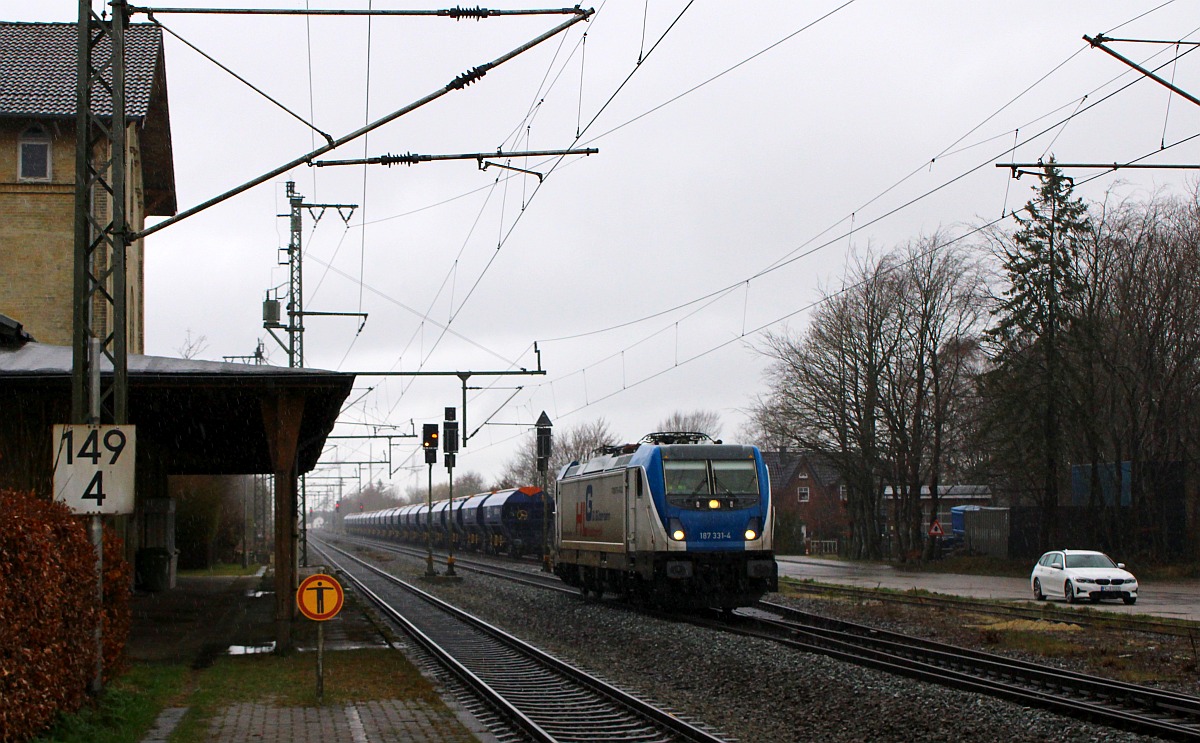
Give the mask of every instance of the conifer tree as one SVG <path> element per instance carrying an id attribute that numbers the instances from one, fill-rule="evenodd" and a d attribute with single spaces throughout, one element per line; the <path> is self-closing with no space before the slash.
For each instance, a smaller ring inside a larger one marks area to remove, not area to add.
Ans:
<path id="1" fill-rule="evenodd" d="M 1055 527 L 1055 513 L 1064 472 L 1064 424 L 1070 398 L 1070 342 L 1084 285 L 1078 273 L 1078 244 L 1089 228 L 1088 208 L 1073 194 L 1073 182 L 1058 169 L 1052 159 L 1044 165 L 1036 195 L 1016 217 L 1019 227 L 1010 239 L 1003 241 L 1000 255 L 1008 285 L 994 311 L 996 325 L 987 333 L 995 348 L 996 370 L 987 381 L 986 390 L 992 403 L 993 422 L 1012 445 L 1009 455 L 1022 462 L 1030 479 L 1028 486 L 1043 511 L 1041 541 L 1045 547 Z"/>

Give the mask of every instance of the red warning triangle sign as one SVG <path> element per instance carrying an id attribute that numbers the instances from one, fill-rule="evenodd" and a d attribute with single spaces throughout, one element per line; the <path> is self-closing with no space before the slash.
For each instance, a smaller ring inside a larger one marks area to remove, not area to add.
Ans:
<path id="1" fill-rule="evenodd" d="M 928 530 L 928 536 L 937 536 L 939 537 L 944 536 L 944 531 L 939 521 L 935 519 L 930 526 Z"/>

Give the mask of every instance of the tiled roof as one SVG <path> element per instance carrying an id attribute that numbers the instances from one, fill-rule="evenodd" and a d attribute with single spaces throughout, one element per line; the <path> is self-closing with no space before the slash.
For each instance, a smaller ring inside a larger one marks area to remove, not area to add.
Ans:
<path id="1" fill-rule="evenodd" d="M 762 455 L 767 466 L 773 485 L 783 487 L 792 481 L 802 467 L 806 467 L 819 484 L 829 487 L 840 483 L 842 479 L 840 471 L 831 458 L 814 451 L 763 451 Z"/>
<path id="2" fill-rule="evenodd" d="M 0 116 L 74 116 L 76 107 L 77 49 L 77 23 L 32 23 L 0 22 Z M 156 67 L 162 58 L 162 30 L 154 24 L 132 24 L 126 27 L 126 113 L 128 118 L 144 118 L 148 112 Z M 100 115 L 112 114 L 111 95 L 98 84 L 92 91 L 92 109 Z M 110 54 L 111 47 L 106 37 L 92 52 L 95 63 L 102 64 Z"/>
<path id="3" fill-rule="evenodd" d="M 761 453 L 768 470 L 772 485 L 778 487 L 784 487 L 791 481 L 802 461 L 800 454 L 796 452 L 761 451 Z"/>

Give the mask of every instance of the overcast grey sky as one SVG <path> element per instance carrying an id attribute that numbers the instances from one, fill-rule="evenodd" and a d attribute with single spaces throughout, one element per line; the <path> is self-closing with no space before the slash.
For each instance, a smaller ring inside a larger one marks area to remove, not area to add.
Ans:
<path id="1" fill-rule="evenodd" d="M 460 161 L 391 167 L 301 168 L 148 238 L 147 353 L 177 356 L 188 334 L 207 339 L 202 358 L 251 354 L 262 338 L 273 363 L 286 364 L 286 354 L 262 331 L 261 304 L 267 289 L 286 286 L 286 179 L 311 202 L 360 204 L 347 225 L 334 213 L 304 223 L 306 310 L 370 313 L 361 335 L 350 318 L 314 317 L 306 320 L 306 366 L 342 370 L 489 370 L 537 367 L 532 344 L 537 340 L 546 377 L 472 378 L 468 413 L 469 431 L 493 413 L 496 423 L 531 425 L 543 409 L 560 428 L 603 417 L 622 439 L 637 440 L 676 409 L 719 410 L 727 441 L 735 437 L 750 399 L 762 388 L 763 359 L 753 350 L 762 330 L 803 329 L 810 304 L 837 279 L 851 251 L 889 247 L 937 230 L 956 238 L 1027 201 L 1034 179 L 1013 180 L 993 163 L 1054 155 L 1063 162 L 1128 162 L 1200 133 L 1200 109 L 1083 42 L 1083 34 L 1164 40 L 1197 39 L 1197 2 L 1085 0 L 756 2 L 596 1 L 594 18 L 518 57 L 480 80 L 331 153 L 325 158 L 595 147 L 597 156 L 511 162 L 545 178 Z M 336 138 L 433 92 L 461 72 L 499 56 L 562 21 L 558 15 L 483 20 L 161 15 L 163 24 Z M 187 208 L 316 148 L 322 138 L 169 35 L 166 56 L 179 204 Z M 336 433 L 364 433 L 369 423 L 418 429 L 462 401 L 458 379 L 362 378 Z M 1085 199 L 1186 192 L 1194 173 L 1162 170 L 1112 172 L 1079 185 Z M 506 425 L 484 427 L 459 456 L 459 469 L 497 476 L 525 428 Z M 217 2 L 173 0 L 171 7 L 439 8 L 399 0 Z M 0 1 L 7 20 L 74 21 L 75 3 Z M 1175 45 L 1114 44 L 1114 49 L 1154 67 L 1171 61 Z M 1200 94 L 1199 53 L 1160 71 L 1185 90 Z M 425 471 L 373 467 L 362 476 L 407 485 L 425 482 Z M 382 459 L 384 445 L 343 443 L 328 459 Z M 1186 141 L 1144 162 L 1197 163 L 1200 145 Z M 393 448 L 393 468 L 420 464 L 415 440 Z M 503 1 L 493 8 L 554 7 Z"/>

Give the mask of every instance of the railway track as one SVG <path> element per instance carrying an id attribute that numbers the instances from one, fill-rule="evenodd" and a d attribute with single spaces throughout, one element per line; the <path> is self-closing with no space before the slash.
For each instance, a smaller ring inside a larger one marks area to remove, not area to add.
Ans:
<path id="1" fill-rule="evenodd" d="M 998 603 L 949 596 L 903 593 L 860 587 L 789 581 L 787 587 L 800 593 L 823 595 L 860 600 L 883 601 L 916 606 L 966 611 L 1020 619 L 1067 622 L 1084 626 L 1123 631 L 1131 631 L 1187 638 L 1194 640 L 1200 639 L 1200 628 L 1193 622 L 1153 620 L 1121 614 L 1088 613 L 1085 609 L 1066 609 L 1045 604 L 1034 606 L 1010 603 Z"/>
<path id="2" fill-rule="evenodd" d="M 758 608 L 744 612 L 733 619 L 695 620 L 701 624 L 766 639 L 808 652 L 816 652 L 900 675 L 980 693 L 1111 726 L 1178 740 L 1200 740 L 1200 698 L 1193 696 L 1066 671 L 829 618 L 763 601 Z"/>
<path id="3" fill-rule="evenodd" d="M 1114 727 L 1180 740 L 1200 740 L 1200 698 L 1058 669 L 825 617 L 771 602 L 761 602 L 756 608 L 738 610 L 735 615 L 709 618 L 687 617 L 683 619 L 711 629 L 753 636 L 806 652 L 814 652 L 884 671 L 1049 710 Z M 569 590 L 519 570 L 465 560 L 464 568 L 555 590 Z M 987 612 L 974 602 L 949 602 L 947 608 Z M 1058 612 L 1067 616 L 1046 617 L 1039 611 L 1029 618 L 1075 621 L 1074 612 Z M 877 591 L 853 592 L 854 597 L 876 597 Z M 397 549 L 377 543 L 369 544 L 376 549 Z M 1120 623 L 1111 629 L 1130 629 Z M 677 613 L 667 617 L 681 619 Z"/>
<path id="4" fill-rule="evenodd" d="M 460 556 L 455 556 L 456 570 L 461 569 L 492 576 L 553 591 L 575 595 L 580 592 L 567 586 L 551 573 L 538 572 Z M 357 538 L 341 538 L 339 542 L 413 558 L 425 559 L 428 553 L 423 549 L 404 545 Z M 434 552 L 435 562 L 445 566 L 447 556 L 438 552 Z"/>
<path id="5" fill-rule="evenodd" d="M 724 739 L 635 697 L 496 628 L 452 606 L 406 582 L 329 543 L 318 543 L 318 551 L 361 593 L 485 703 L 498 716 L 527 739 L 550 742 L 599 741 L 720 743 Z"/>

